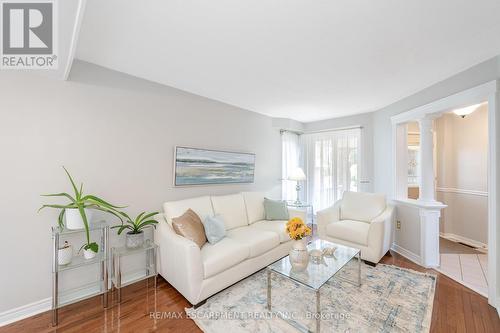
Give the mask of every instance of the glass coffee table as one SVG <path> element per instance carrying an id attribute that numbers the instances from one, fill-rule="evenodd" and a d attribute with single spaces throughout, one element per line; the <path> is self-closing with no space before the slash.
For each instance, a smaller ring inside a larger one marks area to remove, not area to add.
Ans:
<path id="1" fill-rule="evenodd" d="M 360 250 L 353 248 L 318 239 L 310 243 L 307 247 L 309 251 L 315 249 L 322 250 L 328 247 L 337 247 L 333 257 L 323 256 L 324 260 L 320 263 L 316 264 L 310 260 L 307 269 L 301 272 L 295 272 L 292 268 L 288 256 L 277 261 L 267 267 L 267 309 L 272 312 L 272 303 L 271 299 L 272 295 L 271 274 L 276 273 L 284 277 L 292 280 L 309 289 L 314 291 L 316 296 L 316 312 L 313 318 L 316 318 L 316 332 L 320 332 L 321 313 L 320 304 L 320 288 L 329 280 L 333 277 L 350 261 L 357 256 L 358 258 L 358 276 L 357 281 L 352 281 L 337 277 L 341 280 L 351 283 L 357 286 L 361 286 L 361 263 Z M 303 331 L 309 331 L 308 329 L 276 312 L 274 314 L 287 321 L 295 327 Z"/>

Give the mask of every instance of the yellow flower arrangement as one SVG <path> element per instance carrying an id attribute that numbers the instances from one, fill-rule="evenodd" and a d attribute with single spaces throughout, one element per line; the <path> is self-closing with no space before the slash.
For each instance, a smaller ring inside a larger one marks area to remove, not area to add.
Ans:
<path id="1" fill-rule="evenodd" d="M 302 219 L 298 217 L 294 217 L 289 220 L 286 225 L 286 231 L 291 239 L 298 240 L 299 240 L 307 236 L 311 235 L 311 229 L 304 223 Z"/>

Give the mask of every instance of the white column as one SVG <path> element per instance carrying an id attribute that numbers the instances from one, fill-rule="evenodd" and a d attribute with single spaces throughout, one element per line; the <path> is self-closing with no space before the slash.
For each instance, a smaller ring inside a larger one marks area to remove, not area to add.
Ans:
<path id="1" fill-rule="evenodd" d="M 421 175 L 419 200 L 426 202 L 434 202 L 435 200 L 434 178 L 433 153 L 433 118 L 429 117 L 425 117 L 419 120 L 420 134 L 420 177 Z"/>
<path id="2" fill-rule="evenodd" d="M 422 265 L 428 268 L 440 266 L 439 237 L 439 226 L 440 210 L 446 206 L 437 206 L 428 208 L 420 207 L 420 225 L 421 249 L 420 253 L 421 257 Z"/>

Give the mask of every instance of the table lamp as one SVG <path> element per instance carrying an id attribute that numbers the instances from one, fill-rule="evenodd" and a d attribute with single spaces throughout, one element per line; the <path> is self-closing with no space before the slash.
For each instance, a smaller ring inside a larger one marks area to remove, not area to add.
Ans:
<path id="1" fill-rule="evenodd" d="M 296 205 L 300 205 L 301 203 L 299 198 L 299 194 L 301 187 L 299 182 L 302 181 L 306 180 L 306 175 L 305 175 L 303 170 L 299 167 L 292 170 L 288 177 L 288 180 L 294 181 L 298 182 L 296 184 L 297 197 L 295 203 Z"/>

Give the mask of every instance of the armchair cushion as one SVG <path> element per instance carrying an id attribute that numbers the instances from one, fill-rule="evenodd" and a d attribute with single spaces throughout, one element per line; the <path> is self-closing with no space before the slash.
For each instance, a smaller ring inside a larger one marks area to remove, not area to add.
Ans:
<path id="1" fill-rule="evenodd" d="M 376 193 L 352 192 L 345 191 L 343 195 L 340 208 L 341 220 L 350 220 L 370 222 L 384 211 L 386 207 L 385 195 Z"/>
<path id="2" fill-rule="evenodd" d="M 328 236 L 335 238 L 362 245 L 368 245 L 368 236 L 370 227 L 370 223 L 363 222 L 359 221 L 349 220 L 341 220 L 341 221 L 330 223 L 326 226 L 326 232 Z"/>
<path id="3" fill-rule="evenodd" d="M 229 268 L 236 265 L 249 257 L 249 248 L 228 237 L 226 237 L 215 244 L 206 243 L 201 250 L 201 256 L 204 272 L 204 279 L 208 278 L 228 269 Z"/>

